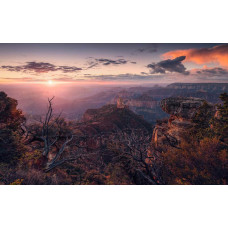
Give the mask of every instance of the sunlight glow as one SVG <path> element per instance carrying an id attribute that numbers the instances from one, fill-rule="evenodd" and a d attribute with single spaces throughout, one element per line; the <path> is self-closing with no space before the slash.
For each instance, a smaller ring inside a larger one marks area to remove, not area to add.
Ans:
<path id="1" fill-rule="evenodd" d="M 53 85 L 53 81 L 52 80 L 48 80 L 48 85 Z"/>

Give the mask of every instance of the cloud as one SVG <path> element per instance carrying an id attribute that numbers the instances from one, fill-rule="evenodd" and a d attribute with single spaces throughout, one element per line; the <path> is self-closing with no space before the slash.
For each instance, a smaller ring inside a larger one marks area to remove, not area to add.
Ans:
<path id="1" fill-rule="evenodd" d="M 60 70 L 65 73 L 71 73 L 75 72 L 80 71 L 83 69 L 81 68 L 70 66 L 60 66 L 56 69 L 59 70 Z"/>
<path id="2" fill-rule="evenodd" d="M 87 63 L 88 67 L 85 69 L 89 69 L 94 68 L 98 66 L 98 63 L 94 61 L 88 61 Z"/>
<path id="3" fill-rule="evenodd" d="M 43 79 L 39 79 L 30 77 L 19 77 L 21 78 L 15 77 L 4 77 L 0 79 L 3 79 L 11 81 L 16 81 L 31 82 L 40 82 L 47 81 Z"/>
<path id="4" fill-rule="evenodd" d="M 227 84 L 228 78 L 228 70 L 224 68 L 218 67 L 213 67 L 209 68 L 205 66 L 202 68 L 198 68 L 192 69 L 190 70 L 190 74 L 188 78 L 191 82 L 191 80 L 195 82 L 203 82 L 201 81 L 210 82 L 226 82 Z"/>
<path id="5" fill-rule="evenodd" d="M 6 65 L 8 66 L 2 66 L 1 69 L 14 72 L 20 72 L 23 68 L 24 67 L 16 66 L 12 66 Z"/>
<path id="6" fill-rule="evenodd" d="M 34 61 L 30 62 L 26 62 L 26 65 L 14 66 L 7 65 L 1 66 L 1 69 L 9 71 L 20 72 L 26 73 L 33 72 L 40 74 L 41 73 L 45 73 L 57 71 L 61 71 L 64 73 L 69 73 L 76 72 L 82 70 L 82 68 L 80 68 L 73 66 L 57 66 L 50 63 L 42 62 L 37 62 Z"/>
<path id="7" fill-rule="evenodd" d="M 162 75 L 147 75 L 133 74 L 125 73 L 127 74 L 109 75 L 95 75 L 85 74 L 76 76 L 75 74 L 74 76 L 66 75 L 52 76 L 50 79 L 54 81 L 70 82 L 85 81 L 116 81 L 126 81 L 124 82 L 131 81 L 150 81 L 163 79 L 165 77 Z M 32 77 L 14 78 L 10 77 L 12 78 L 7 77 L 9 78 L 3 78 L 1 79 L 14 80 L 28 82 L 43 82 L 48 80 L 46 79 L 36 78 Z"/>
<path id="8" fill-rule="evenodd" d="M 196 70 L 196 74 L 201 74 L 202 76 L 202 74 L 206 75 L 219 76 L 228 75 L 228 70 L 225 69 L 220 67 L 216 67 L 214 68 L 198 69 Z"/>
<path id="9" fill-rule="evenodd" d="M 205 67 L 201 69 L 192 69 L 191 72 L 192 77 L 198 80 L 201 80 L 206 81 L 204 80 L 213 81 L 226 81 L 227 83 L 228 77 L 228 70 L 220 67 L 209 68 Z"/>
<path id="10" fill-rule="evenodd" d="M 141 72 L 142 75 L 148 75 L 148 73 L 146 72 Z"/>
<path id="11" fill-rule="evenodd" d="M 186 56 L 186 60 L 185 61 L 197 63 L 197 64 L 214 63 L 212 62 L 218 63 L 222 66 L 228 66 L 228 44 L 224 44 L 222 45 L 218 45 L 211 48 L 190 49 L 182 50 L 176 50 L 168 52 L 162 55 L 166 58 L 175 58 L 179 56 Z"/>
<path id="12" fill-rule="evenodd" d="M 103 75 L 89 76 L 85 76 L 85 78 L 94 80 L 109 81 L 130 81 L 147 80 L 158 80 L 164 78 L 164 76 L 160 75 L 150 75 L 144 76 L 146 75 L 130 74 L 120 74 L 118 75 Z"/>
<path id="13" fill-rule="evenodd" d="M 150 69 L 150 73 L 153 74 L 159 73 L 164 74 L 170 72 L 180 73 L 181 74 L 188 75 L 189 73 L 186 69 L 184 65 L 181 62 L 185 60 L 185 56 L 180 56 L 173 59 L 169 59 L 161 61 L 157 63 L 148 64 L 147 67 L 148 68 Z"/>
<path id="14" fill-rule="evenodd" d="M 59 77 L 55 77 L 51 79 L 54 81 L 69 82 L 84 81 L 85 79 L 78 77 L 79 78 L 75 77 L 72 77 L 63 75 L 61 78 L 61 76 Z"/>
<path id="15" fill-rule="evenodd" d="M 47 80 L 57 81 L 66 82 L 70 82 L 83 81 L 85 80 L 82 76 L 78 75 L 72 75 L 74 76 L 63 74 L 59 74 L 61 75 L 53 75 L 48 77 L 48 80 L 47 78 L 31 77 L 19 77 L 21 78 L 15 77 L 4 77 L 0 79 L 2 79 L 12 81 L 30 82 L 47 82 Z"/>
<path id="16" fill-rule="evenodd" d="M 110 59 L 100 58 L 101 59 L 96 59 L 97 62 L 102 64 L 103 65 L 118 65 L 125 64 L 129 61 L 126 60 L 121 58 L 121 59 L 114 60 Z"/>
<path id="17" fill-rule="evenodd" d="M 123 65 L 128 63 L 135 64 L 138 62 L 127 60 L 123 59 L 125 58 L 114 59 L 116 60 L 104 58 L 94 58 L 90 57 L 87 59 L 91 59 L 87 62 L 87 68 L 85 69 L 89 69 L 97 67 L 100 65 L 108 66 L 111 65 Z"/>
<path id="18" fill-rule="evenodd" d="M 136 49 L 133 53 L 133 54 L 142 53 L 153 53 L 157 52 L 157 44 L 152 44 L 149 46 L 145 47 Z"/>
<path id="19" fill-rule="evenodd" d="M 157 48 L 140 48 L 135 51 L 141 53 L 145 52 L 152 53 L 157 52 Z"/>
<path id="20" fill-rule="evenodd" d="M 96 58 L 89 56 L 91 57 L 86 57 L 87 61 L 85 64 L 86 65 L 85 69 L 87 70 L 88 69 L 94 68 L 98 66 L 98 62 L 94 59 Z"/>

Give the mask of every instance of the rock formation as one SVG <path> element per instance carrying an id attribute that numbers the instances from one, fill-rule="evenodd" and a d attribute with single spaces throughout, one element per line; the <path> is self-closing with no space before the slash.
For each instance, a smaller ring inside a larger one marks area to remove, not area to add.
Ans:
<path id="1" fill-rule="evenodd" d="M 20 142 L 22 138 L 23 132 L 21 126 L 21 125 L 25 120 L 24 116 L 23 116 L 21 111 L 17 109 L 17 102 L 16 100 L 9 97 L 4 92 L 0 92 L 0 162 L 6 163 L 13 162 L 15 158 L 19 157 L 20 153 L 22 149 Z"/>
<path id="2" fill-rule="evenodd" d="M 113 130 L 133 129 L 143 129 L 151 131 L 152 129 L 151 125 L 147 122 L 140 116 L 136 114 L 132 111 L 130 109 L 124 108 L 118 108 L 117 105 L 113 105 L 109 104 L 111 105 L 106 105 L 98 109 L 89 109 L 84 113 L 82 121 L 83 121 L 84 127 L 87 126 L 92 126 L 99 132 L 104 132 L 108 131 L 109 132 Z"/>
<path id="3" fill-rule="evenodd" d="M 11 121 L 16 122 L 17 122 L 17 119 L 20 123 L 20 118 L 22 122 L 24 118 L 21 115 L 21 111 L 17 109 L 17 104 L 18 106 L 17 100 L 11 98 L 7 96 L 7 94 L 3 92 L 0 92 L 0 126 L 7 126 Z"/>
<path id="4" fill-rule="evenodd" d="M 126 102 L 123 98 L 119 97 L 117 100 L 117 108 L 121 109 L 126 108 L 128 108 L 128 105 L 127 107 Z"/>
<path id="5" fill-rule="evenodd" d="M 159 148 L 165 145 L 170 146 L 177 147 L 184 133 L 190 129 L 193 125 L 192 119 L 195 115 L 200 106 L 202 106 L 205 100 L 199 98 L 187 97 L 188 98 L 180 97 L 172 97 L 161 100 L 161 107 L 166 113 L 170 114 L 169 120 L 160 121 L 155 127 L 153 134 L 152 140 L 155 146 Z M 211 111 L 214 111 L 213 106 L 211 106 Z"/>

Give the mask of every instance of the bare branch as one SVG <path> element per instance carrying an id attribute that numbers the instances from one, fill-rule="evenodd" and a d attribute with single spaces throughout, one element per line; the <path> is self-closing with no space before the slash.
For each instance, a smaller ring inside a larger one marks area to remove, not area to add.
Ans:
<path id="1" fill-rule="evenodd" d="M 50 171 L 58 166 L 59 166 L 66 162 L 71 161 L 78 160 L 76 159 L 87 157 L 92 155 L 96 155 L 98 153 L 90 153 L 88 154 L 80 154 L 74 157 L 72 157 L 66 158 L 54 163 L 49 165 L 45 170 L 45 172 L 49 172 Z"/>

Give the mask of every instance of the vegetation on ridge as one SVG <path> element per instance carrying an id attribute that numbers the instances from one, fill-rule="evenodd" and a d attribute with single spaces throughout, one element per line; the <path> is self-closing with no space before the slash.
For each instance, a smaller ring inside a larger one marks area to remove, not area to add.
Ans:
<path id="1" fill-rule="evenodd" d="M 52 111 L 52 100 L 49 100 L 49 108 L 45 117 L 39 119 L 36 123 L 26 124 L 26 120 L 21 111 L 17 109 L 17 101 L 9 97 L 2 91 L 0 97 L 0 184 L 7 184 L 125 184 L 227 184 L 228 118 L 228 95 L 224 92 L 220 97 L 222 103 L 216 106 L 217 111 L 215 116 L 211 110 L 211 105 L 206 102 L 199 108 L 192 120 L 192 128 L 187 130 L 178 146 L 174 147 L 166 145 L 158 149 L 152 141 L 152 125 L 146 122 L 143 118 L 126 108 L 118 108 L 114 105 L 106 105 L 99 109 L 91 109 L 84 113 L 84 121 L 67 121 L 60 116 L 55 116 Z M 162 123 L 168 124 L 166 119 Z"/>

